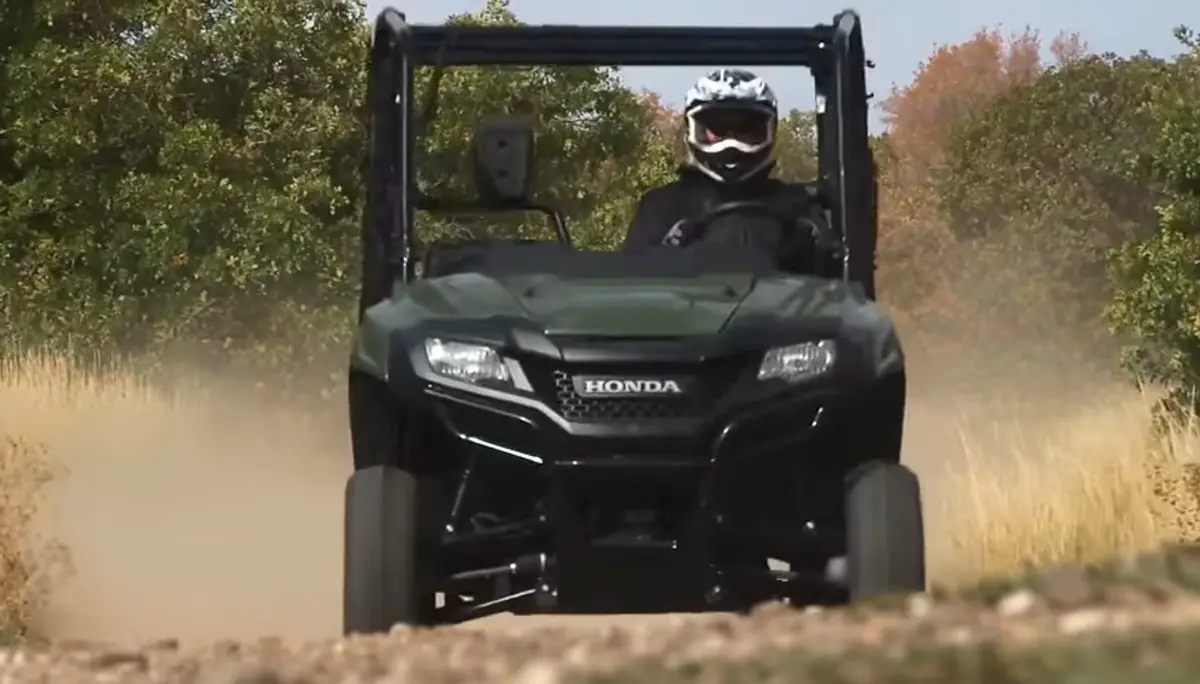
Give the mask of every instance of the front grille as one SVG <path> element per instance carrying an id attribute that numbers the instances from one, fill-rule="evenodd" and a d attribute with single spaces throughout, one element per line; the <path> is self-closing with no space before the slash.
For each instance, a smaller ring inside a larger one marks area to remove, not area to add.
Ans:
<path id="1" fill-rule="evenodd" d="M 617 422 L 647 420 L 693 419 L 704 417 L 716 409 L 720 399 L 728 394 L 743 372 L 749 372 L 756 359 L 747 355 L 737 354 L 703 362 L 685 363 L 661 363 L 645 362 L 623 363 L 561 363 L 542 356 L 522 355 L 519 361 L 536 393 L 568 420 L 583 422 Z M 678 378 L 689 380 L 689 392 L 683 395 L 644 397 L 582 397 L 575 391 L 573 380 L 578 375 L 632 378 Z"/>
<path id="2" fill-rule="evenodd" d="M 560 414 L 566 419 L 574 421 L 625 421 L 693 418 L 703 414 L 712 403 L 702 394 L 694 396 L 595 398 L 581 398 L 575 390 L 571 375 L 562 370 L 554 370 L 553 375 L 555 396 Z"/>

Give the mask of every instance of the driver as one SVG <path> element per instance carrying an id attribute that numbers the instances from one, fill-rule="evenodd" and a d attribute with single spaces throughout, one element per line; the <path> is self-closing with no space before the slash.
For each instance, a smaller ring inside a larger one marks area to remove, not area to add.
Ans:
<path id="1" fill-rule="evenodd" d="M 688 163 L 680 169 L 678 179 L 666 185 L 648 190 L 641 198 L 623 246 L 627 251 L 662 246 L 680 247 L 700 237 L 689 234 L 688 223 L 724 203 L 736 201 L 762 201 L 799 214 L 813 212 L 815 206 L 806 189 L 771 178 L 778 113 L 777 98 L 764 80 L 745 70 L 724 68 L 710 73 L 698 80 L 686 96 L 685 110 Z M 704 241 L 758 247 L 779 258 L 781 267 L 806 271 L 815 269 L 814 236 L 787 230 L 775 220 L 748 213 L 718 218 L 705 232 Z"/>

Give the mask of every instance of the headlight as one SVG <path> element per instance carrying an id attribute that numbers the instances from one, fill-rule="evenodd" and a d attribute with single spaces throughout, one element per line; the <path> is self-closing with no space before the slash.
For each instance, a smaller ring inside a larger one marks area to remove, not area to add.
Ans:
<path id="1" fill-rule="evenodd" d="M 485 346 L 444 340 L 437 338 L 430 338 L 425 341 L 425 352 L 429 365 L 434 372 L 442 376 L 473 383 L 487 381 L 507 383 L 511 382 L 511 377 L 508 369 L 503 360 L 495 350 Z"/>
<path id="2" fill-rule="evenodd" d="M 780 379 L 794 383 L 814 378 L 829 372 L 833 368 L 836 358 L 836 343 L 832 340 L 823 340 L 818 342 L 809 342 L 772 349 L 768 351 L 764 357 L 757 376 L 759 380 Z"/>

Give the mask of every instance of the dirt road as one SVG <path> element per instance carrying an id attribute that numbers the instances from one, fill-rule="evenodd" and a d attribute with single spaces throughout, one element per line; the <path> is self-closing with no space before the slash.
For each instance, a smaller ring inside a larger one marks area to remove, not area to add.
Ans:
<path id="1" fill-rule="evenodd" d="M 0 675 L 8 682 L 105 682 L 109 684 L 306 684 L 419 682 L 426 684 L 499 682 L 509 684 L 560 684 L 576 673 L 613 674 L 605 681 L 670 683 L 721 682 L 752 684 L 768 681 L 833 684 L 885 680 L 983 684 L 999 681 L 1021 684 L 1049 681 L 1085 681 L 1107 684 L 1136 681 L 1190 684 L 1200 672 L 1194 641 L 1200 634 L 1200 599 L 1186 592 L 1138 591 L 1127 585 L 1090 583 L 1082 573 L 1062 572 L 1033 581 L 1031 589 L 1012 589 L 997 603 L 917 597 L 901 604 L 854 611 L 804 612 L 776 606 L 765 608 L 748 617 L 711 616 L 703 620 L 678 620 L 669 626 L 634 621 L 595 629 L 527 626 L 519 631 L 466 628 L 397 631 L 390 635 L 344 639 L 223 641 L 195 648 L 161 640 L 131 648 L 64 641 L 0 654 Z"/>
<path id="2" fill-rule="evenodd" d="M 55 585 L 49 606 L 35 626 L 53 645 L 0 653 L 0 675 L 18 683 L 48 676 L 54 681 L 198 682 L 204 684 L 265 682 L 386 681 L 461 682 L 498 681 L 551 684 L 563 666 L 603 666 L 646 655 L 656 660 L 723 657 L 796 644 L 833 648 L 919 638 L 1027 637 L 1101 626 L 1126 629 L 1140 619 L 1200 620 L 1200 602 L 1183 600 L 1166 610 L 1143 603 L 1114 612 L 1074 611 L 1063 619 L 1033 610 L 1026 616 L 1002 616 L 994 608 L 909 606 L 865 621 L 848 614 L 816 616 L 769 610 L 750 618 L 703 616 L 494 617 L 462 627 L 402 633 L 380 638 L 339 639 L 342 489 L 346 473 L 345 432 L 298 423 L 295 417 L 267 415 L 243 394 L 231 393 L 181 405 L 108 397 L 52 415 L 47 411 L 30 412 L 16 427 L 46 444 L 50 455 L 68 471 L 54 484 L 42 529 L 68 545 L 74 567 L 64 581 Z M 934 565 L 938 564 L 937 527 L 941 522 L 939 469 L 953 462 L 958 426 L 935 407 L 916 405 L 910 415 L 907 448 L 925 479 Z M 236 679 L 241 674 L 266 668 L 276 678 Z"/>

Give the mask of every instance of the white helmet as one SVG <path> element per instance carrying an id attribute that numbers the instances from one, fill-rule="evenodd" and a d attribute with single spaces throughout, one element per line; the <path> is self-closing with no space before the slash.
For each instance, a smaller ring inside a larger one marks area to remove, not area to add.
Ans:
<path id="1" fill-rule="evenodd" d="M 738 183 L 753 177 L 769 167 L 773 160 L 774 144 L 778 115 L 777 97 L 764 80 L 749 71 L 728 68 L 714 71 L 699 79 L 687 94 L 684 111 L 687 121 L 686 139 L 690 163 L 698 170 L 721 183 Z"/>

